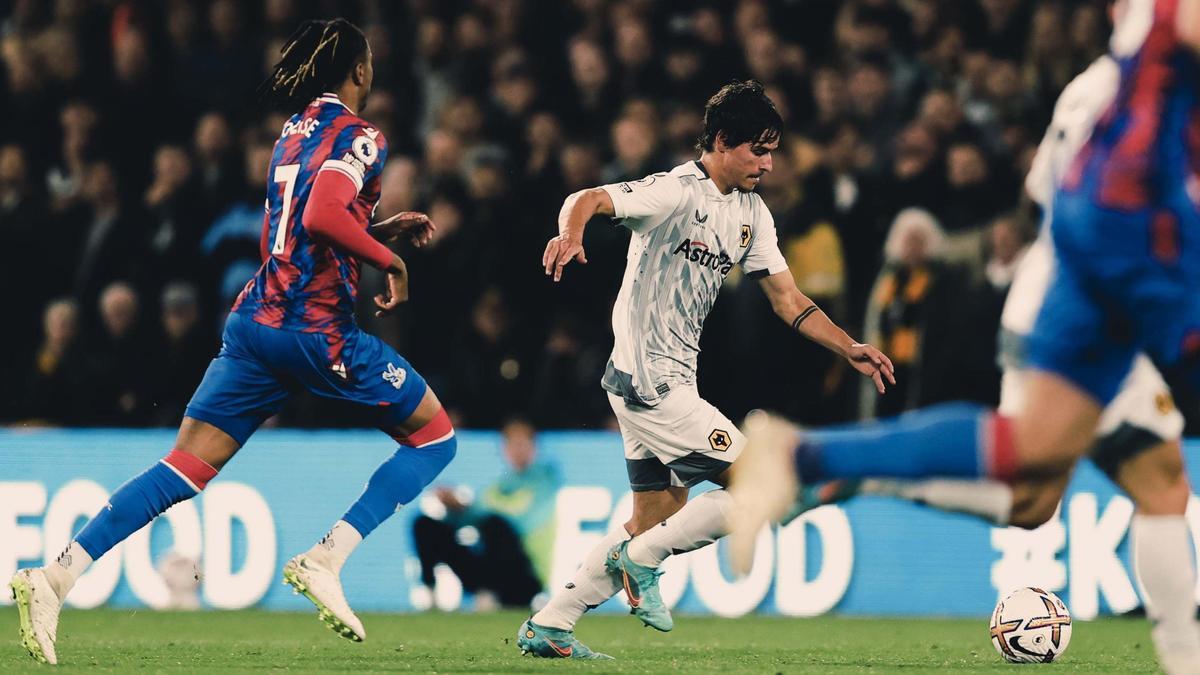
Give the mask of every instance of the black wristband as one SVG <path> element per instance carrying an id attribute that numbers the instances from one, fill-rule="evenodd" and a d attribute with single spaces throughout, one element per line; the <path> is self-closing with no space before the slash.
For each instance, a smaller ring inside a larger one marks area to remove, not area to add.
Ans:
<path id="1" fill-rule="evenodd" d="M 792 321 L 791 326 L 793 330 L 799 332 L 800 325 L 812 314 L 820 309 L 814 304 L 807 308 Z"/>

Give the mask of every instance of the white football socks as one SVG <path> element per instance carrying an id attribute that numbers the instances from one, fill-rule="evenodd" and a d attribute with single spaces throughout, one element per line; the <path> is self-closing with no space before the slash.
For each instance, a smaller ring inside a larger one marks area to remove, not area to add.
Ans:
<path id="1" fill-rule="evenodd" d="M 78 579 L 94 561 L 77 541 L 72 541 L 55 561 L 45 566 L 43 570 L 51 586 L 60 600 L 65 600 L 67 595 Z"/>
<path id="2" fill-rule="evenodd" d="M 970 514 L 981 517 L 998 526 L 1008 526 L 1011 514 L 1013 497 L 1011 486 L 997 481 L 982 480 L 937 479 L 914 481 L 883 479 L 868 479 L 863 481 L 860 494 L 892 496 L 919 503 L 943 510 Z"/>
<path id="3" fill-rule="evenodd" d="M 343 520 L 338 520 L 328 533 L 308 552 L 312 555 L 320 559 L 331 567 L 335 573 L 339 573 L 347 558 L 362 541 L 364 537 L 352 526 Z"/>
<path id="4" fill-rule="evenodd" d="M 532 621 L 541 626 L 571 631 L 579 618 L 588 610 L 601 604 L 620 590 L 621 586 L 605 570 L 605 561 L 610 549 L 628 539 L 628 535 L 622 527 L 603 538 L 588 554 L 566 587 L 553 595 L 545 607 L 532 617 Z"/>
<path id="5" fill-rule="evenodd" d="M 1176 650 L 1193 650 L 1200 655 L 1200 627 L 1196 620 L 1196 604 L 1194 598 L 1196 579 L 1189 528 L 1183 515 L 1154 516 L 1135 514 L 1131 528 L 1131 540 L 1135 575 L 1141 588 L 1148 616 L 1155 624 L 1153 635 L 1155 644 L 1160 652 Z"/>
<path id="6" fill-rule="evenodd" d="M 717 489 L 700 495 L 692 499 L 676 513 L 657 525 L 633 538 L 627 548 L 629 559 L 640 565 L 656 568 L 670 555 L 695 550 L 708 545 L 728 533 L 727 518 L 733 507 L 733 499 L 726 489 Z"/>

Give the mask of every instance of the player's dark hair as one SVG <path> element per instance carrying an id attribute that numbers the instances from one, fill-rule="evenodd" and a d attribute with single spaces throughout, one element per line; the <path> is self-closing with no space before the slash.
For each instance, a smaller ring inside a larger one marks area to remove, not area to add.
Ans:
<path id="1" fill-rule="evenodd" d="M 344 19 L 339 18 L 331 20 L 306 20 L 287 40 L 281 50 L 281 58 L 274 66 L 271 73 L 259 86 L 259 97 L 271 106 L 294 111 L 302 108 L 322 93 L 336 89 L 350 74 L 354 67 L 367 56 L 367 39 L 358 27 Z"/>
<path id="2" fill-rule="evenodd" d="M 709 99 L 705 107 L 703 132 L 696 142 L 699 150 L 712 150 L 719 135 L 729 147 L 735 147 L 747 142 L 759 144 L 770 143 L 780 138 L 783 125 L 782 118 L 771 99 L 766 95 L 763 84 L 755 80 L 732 82 L 724 86 Z"/>

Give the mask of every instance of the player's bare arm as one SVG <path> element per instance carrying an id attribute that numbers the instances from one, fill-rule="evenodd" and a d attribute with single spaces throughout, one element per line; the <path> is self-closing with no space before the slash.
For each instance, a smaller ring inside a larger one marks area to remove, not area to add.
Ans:
<path id="1" fill-rule="evenodd" d="M 1179 0 L 1176 18 L 1176 28 L 1181 41 L 1194 49 L 1200 51 L 1200 0 Z"/>
<path id="2" fill-rule="evenodd" d="M 593 188 L 572 194 L 565 201 L 559 217 L 559 234 L 548 241 L 542 260 L 546 275 L 552 275 L 555 283 L 561 279 L 564 267 L 572 260 L 576 260 L 582 264 L 588 263 L 583 246 L 583 235 L 587 223 L 594 215 L 604 215 L 610 217 L 615 216 L 615 207 L 611 198 L 606 191 L 600 188 Z"/>
<path id="3" fill-rule="evenodd" d="M 412 211 L 403 211 L 384 220 L 370 225 L 367 232 L 379 242 L 386 243 L 394 240 L 403 235 L 407 235 L 415 246 L 420 247 L 428 244 L 437 228 L 433 222 L 426 214 Z"/>
<path id="4" fill-rule="evenodd" d="M 893 365 L 889 358 L 873 346 L 856 342 L 830 319 L 822 310 L 797 287 L 789 271 L 784 271 L 764 277 L 760 282 L 776 314 L 800 334 L 847 359 L 856 370 L 873 380 L 879 393 L 886 393 L 886 383 L 896 384 Z"/>

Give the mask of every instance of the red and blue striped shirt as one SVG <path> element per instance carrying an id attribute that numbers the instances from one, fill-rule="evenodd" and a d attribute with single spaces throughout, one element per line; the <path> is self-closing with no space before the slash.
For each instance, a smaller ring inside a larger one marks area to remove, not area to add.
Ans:
<path id="1" fill-rule="evenodd" d="M 1064 185 L 1068 190 L 1076 190 L 1086 181 L 1097 204 L 1124 211 L 1136 211 L 1158 203 L 1167 196 L 1165 192 L 1182 187 L 1190 191 L 1194 203 L 1200 202 L 1200 58 L 1179 40 L 1175 25 L 1179 0 L 1130 0 L 1117 18 L 1111 48 L 1121 70 L 1120 88 L 1114 102 L 1097 124 L 1090 139 L 1078 155 Z"/>
<path id="2" fill-rule="evenodd" d="M 338 342 L 354 325 L 354 308 L 360 271 L 360 260 L 313 235 L 302 221 L 315 180 L 320 172 L 337 172 L 352 181 L 359 192 L 348 208 L 356 223 L 365 230 L 380 196 L 380 175 L 387 156 L 387 141 L 380 131 L 355 115 L 334 94 L 326 94 L 314 100 L 306 109 L 290 118 L 276 142 L 268 174 L 266 208 L 263 237 L 264 262 L 254 277 L 250 280 L 233 306 L 233 311 L 248 315 L 260 324 L 288 330 L 325 333 Z"/>

